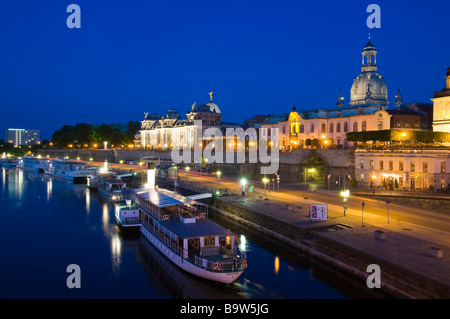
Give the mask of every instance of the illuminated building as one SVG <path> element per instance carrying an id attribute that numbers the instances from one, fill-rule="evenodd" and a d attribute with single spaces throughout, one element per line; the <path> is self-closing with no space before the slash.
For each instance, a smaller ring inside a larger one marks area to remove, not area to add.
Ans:
<path id="1" fill-rule="evenodd" d="M 12 143 L 15 147 L 20 146 L 30 146 L 34 144 L 40 143 L 40 130 L 21 129 L 13 128 L 7 128 L 4 133 L 4 139 L 5 143 Z"/>

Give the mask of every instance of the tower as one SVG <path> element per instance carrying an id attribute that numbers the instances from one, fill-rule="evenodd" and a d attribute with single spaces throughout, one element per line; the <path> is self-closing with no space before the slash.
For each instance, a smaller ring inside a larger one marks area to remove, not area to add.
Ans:
<path id="1" fill-rule="evenodd" d="M 388 103 L 388 89 L 384 77 L 378 73 L 377 60 L 377 52 L 374 45 L 371 41 L 370 35 L 369 39 L 362 52 L 362 61 L 361 72 L 353 81 L 350 93 L 350 100 L 349 105 L 352 106 L 365 106 L 363 105 L 378 106 L 387 109 Z"/>

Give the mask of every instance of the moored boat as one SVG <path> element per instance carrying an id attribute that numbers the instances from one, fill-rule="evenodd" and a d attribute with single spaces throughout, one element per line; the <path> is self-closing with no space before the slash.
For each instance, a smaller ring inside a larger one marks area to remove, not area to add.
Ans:
<path id="1" fill-rule="evenodd" d="M 71 181 L 75 184 L 86 184 L 89 177 L 92 177 L 94 174 L 94 170 L 90 169 L 88 164 L 77 160 L 55 159 L 48 164 L 44 171 L 46 174 L 57 177 L 67 180 Z"/>
<path id="2" fill-rule="evenodd" d="M 18 161 L 17 162 L 17 166 L 18 168 L 30 170 L 39 172 L 40 173 L 44 173 L 44 172 L 48 167 L 50 161 L 49 160 L 45 158 L 41 158 L 40 156 L 34 157 L 36 156 L 26 156 L 24 157 L 19 157 Z"/>
<path id="3" fill-rule="evenodd" d="M 141 234 L 161 252 L 167 258 L 176 265 L 187 272 L 205 279 L 223 283 L 231 283 L 238 279 L 247 266 L 247 258 L 245 253 L 239 249 L 235 241 L 234 233 L 208 219 L 208 205 L 165 189 L 144 188 L 131 191 L 131 202 L 128 211 L 124 203 L 116 203 L 116 213 L 119 209 L 123 215 L 116 216 L 117 223 L 123 227 L 131 223 L 135 226 L 139 226 Z M 127 220 L 124 213 L 129 213 L 130 218 L 136 217 L 136 212 L 132 217 L 131 212 L 135 212 L 138 207 L 139 217 L 139 224 L 133 219 Z"/>
<path id="4" fill-rule="evenodd" d="M 1 158 L 0 161 L 0 166 L 5 167 L 15 167 L 17 164 L 16 159 L 12 158 Z"/>
<path id="5" fill-rule="evenodd" d="M 127 190 L 127 183 L 114 173 L 112 172 L 106 172 L 104 173 L 100 173 L 88 179 L 88 185 L 90 189 L 95 188 L 99 192 L 115 201 L 123 201 L 124 199 L 123 191 Z"/>

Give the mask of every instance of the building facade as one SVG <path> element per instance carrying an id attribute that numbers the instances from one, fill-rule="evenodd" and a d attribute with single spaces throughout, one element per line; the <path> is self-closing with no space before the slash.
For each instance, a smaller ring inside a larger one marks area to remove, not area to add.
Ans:
<path id="1" fill-rule="evenodd" d="M 210 92 L 210 102 L 197 106 L 195 102 L 186 114 L 186 118 L 183 119 L 177 111 L 173 109 L 169 110 L 165 116 L 145 113 L 145 117 L 141 124 L 141 129 L 138 133 L 135 141 L 141 148 L 150 149 L 189 148 L 194 148 L 196 143 L 203 147 L 207 144 L 211 142 L 214 138 L 203 138 L 203 132 L 207 129 L 213 127 L 219 129 L 225 137 L 225 128 L 235 128 L 240 126 L 236 124 L 222 122 L 222 116 L 219 106 L 212 101 L 212 92 Z M 198 128 L 195 124 L 196 121 L 201 121 L 202 125 L 202 137 L 197 136 L 198 132 Z"/>
<path id="2" fill-rule="evenodd" d="M 353 132 L 383 130 L 400 127 L 407 129 L 416 129 L 420 130 L 427 129 L 431 126 L 431 104 L 426 105 L 416 103 L 404 104 L 399 89 L 395 101 L 395 109 L 389 110 L 388 91 L 384 77 L 378 73 L 375 47 L 369 37 L 369 41 L 363 49 L 361 73 L 354 79 L 350 92 L 350 103 L 345 107 L 340 90 L 336 107 L 301 111 L 297 111 L 295 106 L 292 111 L 284 116 L 277 115 L 269 116 L 262 125 L 262 135 L 270 133 L 270 128 L 279 128 L 279 141 L 272 142 L 278 142 L 281 150 L 309 147 L 312 141 L 318 146 L 326 147 L 333 146 L 340 148 L 346 148 L 353 147 L 355 143 L 346 141 L 346 133 Z"/>
<path id="3" fill-rule="evenodd" d="M 447 151 L 410 151 L 405 150 L 385 153 L 381 152 L 370 152 L 360 151 L 355 153 L 355 179 L 364 187 L 382 188 L 390 190 L 401 189 L 413 190 L 417 189 L 424 190 L 428 190 L 447 189 L 450 184 L 450 153 Z"/>
<path id="4" fill-rule="evenodd" d="M 12 143 L 15 147 L 20 146 L 29 146 L 40 143 L 40 130 L 21 129 L 13 128 L 7 128 L 4 133 L 4 139 L 5 143 Z"/>

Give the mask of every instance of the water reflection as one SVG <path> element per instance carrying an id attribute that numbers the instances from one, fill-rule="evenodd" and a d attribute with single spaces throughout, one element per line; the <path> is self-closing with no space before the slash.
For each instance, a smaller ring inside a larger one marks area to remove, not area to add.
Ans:
<path id="1" fill-rule="evenodd" d="M 274 267 L 275 271 L 275 275 L 277 275 L 279 271 L 280 264 L 279 261 L 279 257 L 277 256 L 275 256 Z"/>
<path id="2" fill-rule="evenodd" d="M 47 181 L 47 201 L 49 202 L 51 198 L 52 195 L 53 181 L 50 177 Z"/>

